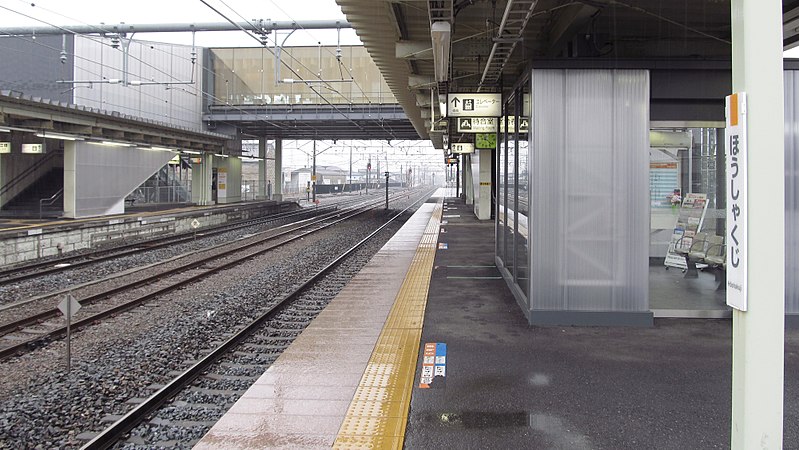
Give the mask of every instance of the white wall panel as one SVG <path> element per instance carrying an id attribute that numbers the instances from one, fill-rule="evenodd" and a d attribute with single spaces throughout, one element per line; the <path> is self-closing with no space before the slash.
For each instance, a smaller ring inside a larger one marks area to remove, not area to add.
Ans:
<path id="1" fill-rule="evenodd" d="M 534 70 L 532 78 L 533 130 L 530 162 L 531 186 L 532 247 L 537 250 L 531 254 L 531 310 L 535 310 L 648 312 L 648 233 L 649 225 L 648 174 L 649 74 L 645 71 L 611 70 Z"/>
<path id="2" fill-rule="evenodd" d="M 184 82 L 194 80 L 192 84 L 125 86 L 120 84 L 97 83 L 76 85 L 74 92 L 74 102 L 83 105 L 189 128 L 202 129 L 202 52 L 198 51 L 196 63 L 193 68 L 190 59 L 191 47 L 179 45 L 141 41 L 132 41 L 128 61 L 128 81 Z M 75 80 L 85 80 L 124 79 L 122 49 L 110 46 L 111 39 L 76 36 L 75 41 Z"/>
<path id="3" fill-rule="evenodd" d="M 785 121 L 785 243 L 785 262 L 786 270 L 785 279 L 786 313 L 799 313 L 799 71 L 785 71 L 784 75 Z"/>
<path id="4" fill-rule="evenodd" d="M 123 203 L 125 197 L 170 160 L 175 154 L 171 152 L 146 150 L 132 147 L 112 147 L 80 142 L 71 142 L 65 148 L 65 170 L 64 174 L 65 194 L 64 204 L 66 217 L 77 218 L 116 214 L 124 212 Z"/>

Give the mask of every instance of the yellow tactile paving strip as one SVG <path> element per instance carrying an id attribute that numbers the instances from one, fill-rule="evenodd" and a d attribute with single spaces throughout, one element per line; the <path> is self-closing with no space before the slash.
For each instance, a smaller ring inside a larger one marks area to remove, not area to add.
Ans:
<path id="1" fill-rule="evenodd" d="M 430 280 L 435 256 L 438 233 L 443 204 L 439 202 L 429 220 L 410 267 L 379 337 L 335 441 L 333 448 L 344 449 L 358 448 L 397 449 L 402 448 L 413 385 Z"/>
<path id="2" fill-rule="evenodd" d="M 419 246 L 434 252 L 441 208 L 441 203 L 423 205 L 346 286 L 255 383 L 195 446 L 194 450 L 249 450 L 271 448 L 329 449 L 334 443 L 351 407 L 362 417 L 368 417 L 371 429 L 386 427 L 371 419 L 407 415 L 409 403 L 393 400 L 390 394 L 391 373 L 398 367 L 396 359 L 385 349 L 398 345 L 418 348 L 418 335 L 399 335 L 393 339 L 377 343 L 408 277 L 420 278 L 419 269 L 412 273 L 411 268 L 420 263 Z M 421 326 L 421 316 L 406 309 L 398 308 L 397 320 L 405 320 L 410 327 Z M 369 447 L 369 438 L 353 435 L 350 442 L 359 447 Z M 358 386 L 364 379 L 373 384 L 375 389 L 359 390 Z M 400 434 L 390 441 L 387 445 L 401 445 L 403 438 Z M 427 283 L 418 282 L 421 287 L 427 288 Z"/>

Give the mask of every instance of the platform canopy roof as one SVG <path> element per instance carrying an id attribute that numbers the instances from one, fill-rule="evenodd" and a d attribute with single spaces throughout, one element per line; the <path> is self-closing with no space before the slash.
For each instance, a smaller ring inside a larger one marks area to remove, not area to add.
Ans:
<path id="1" fill-rule="evenodd" d="M 232 137 L 224 134 L 179 127 L 169 124 L 83 106 L 27 96 L 13 91 L 0 91 L 0 130 L 18 133 L 35 134 L 56 139 L 67 138 L 102 141 L 116 141 L 145 146 L 154 146 L 197 151 L 220 152 L 230 148 L 234 143 Z"/>
<path id="2" fill-rule="evenodd" d="M 695 0 L 680 2 L 666 0 L 336 0 L 383 74 L 419 134 L 436 142 L 436 132 L 430 134 L 431 124 L 437 123 L 439 95 L 449 92 L 498 92 L 510 90 L 527 67 L 632 67 L 649 68 L 676 63 L 685 65 L 731 61 L 731 23 L 730 0 Z M 784 1 L 785 47 L 799 44 L 799 1 Z"/>

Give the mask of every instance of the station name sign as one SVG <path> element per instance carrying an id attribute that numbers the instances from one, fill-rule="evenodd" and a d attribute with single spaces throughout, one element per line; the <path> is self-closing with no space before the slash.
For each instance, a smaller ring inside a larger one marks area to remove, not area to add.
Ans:
<path id="1" fill-rule="evenodd" d="M 748 306 L 747 289 L 747 212 L 748 208 L 747 197 L 747 131 L 746 92 L 739 92 L 726 97 L 726 136 L 728 140 L 726 147 L 726 213 L 727 229 L 725 239 L 727 272 L 726 303 L 731 307 L 745 312 Z"/>
<path id="2" fill-rule="evenodd" d="M 501 94 L 459 93 L 450 93 L 447 97 L 447 117 L 499 117 L 501 114 Z"/>

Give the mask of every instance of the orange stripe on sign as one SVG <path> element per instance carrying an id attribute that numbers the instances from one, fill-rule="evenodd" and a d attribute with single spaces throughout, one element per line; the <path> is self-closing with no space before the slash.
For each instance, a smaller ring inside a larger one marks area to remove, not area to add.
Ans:
<path id="1" fill-rule="evenodd" d="M 736 93 L 730 96 L 730 126 L 738 126 L 738 94 Z"/>

